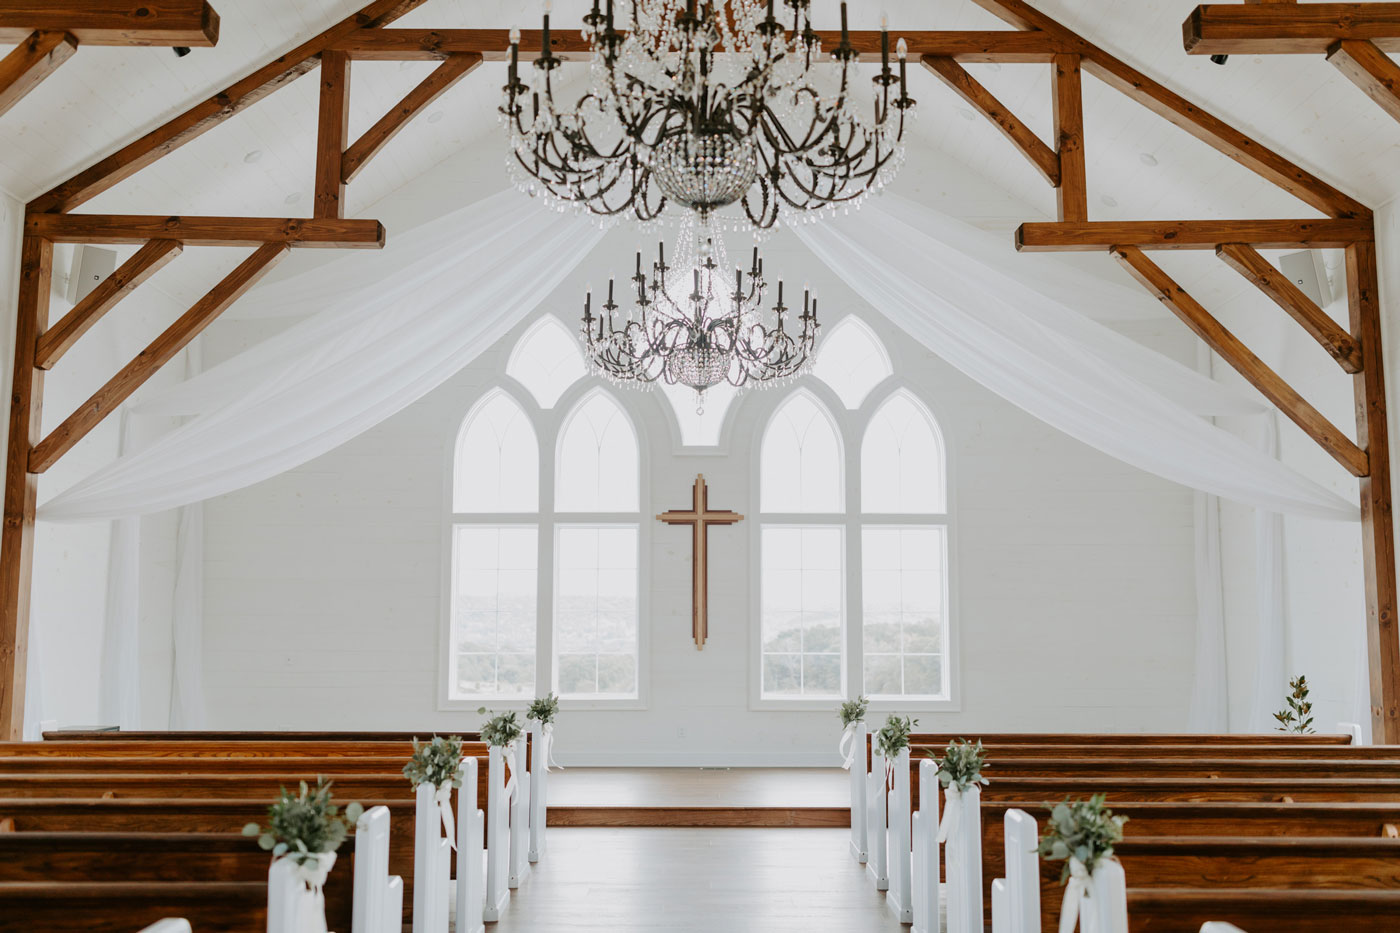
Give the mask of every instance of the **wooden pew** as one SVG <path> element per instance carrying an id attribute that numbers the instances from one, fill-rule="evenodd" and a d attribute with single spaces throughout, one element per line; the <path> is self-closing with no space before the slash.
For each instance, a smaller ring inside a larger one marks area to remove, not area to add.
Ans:
<path id="1" fill-rule="evenodd" d="M 342 774 L 389 774 L 401 771 L 408 757 L 344 757 L 332 759 L 309 757 L 263 758 L 152 757 L 103 756 L 91 757 L 45 756 L 17 757 L 0 757 L 0 774 L 107 774 L 114 773 L 197 774 L 298 773 L 311 775 L 331 771 Z M 467 757 L 482 757 L 486 752 L 468 752 Z"/>
<path id="2" fill-rule="evenodd" d="M 1400 761 L 1400 746 L 1255 744 L 1251 745 L 1077 745 L 1055 744 L 1010 744 L 1006 745 L 984 745 L 989 763 L 1012 759 L 1041 758 L 1101 759 L 1116 758 L 1188 759 L 1193 758 L 1236 759 L 1305 759 L 1315 761 L 1377 760 Z M 946 746 L 914 744 L 911 754 L 941 758 Z"/>
<path id="3" fill-rule="evenodd" d="M 1082 758 L 1066 757 L 989 759 L 985 776 L 991 779 L 1007 779 L 1019 777 L 1089 777 L 1270 778 L 1298 778 L 1306 772 L 1329 778 L 1400 778 L 1400 760 L 1338 760 L 1300 765 L 1300 760 L 1253 757 L 1240 759 L 1213 756 L 1192 758 Z M 917 761 L 928 760 L 927 756 L 915 759 L 911 754 L 911 768 Z"/>
<path id="4" fill-rule="evenodd" d="M 1104 793 L 1112 807 L 1128 801 L 1347 802 L 1400 802 L 1400 778 L 1254 778 L 1081 777 L 1071 776 L 1016 777 L 996 779 L 982 789 L 983 802 L 1018 800 L 1056 802 L 1067 797 L 1084 797 Z M 911 763 L 911 798 L 913 811 L 920 806 L 917 763 Z"/>
<path id="5" fill-rule="evenodd" d="M 283 788 L 295 788 L 299 781 L 315 782 L 317 774 L 307 772 L 238 774 L 220 773 L 173 774 L 167 773 L 128 774 L 118 773 L 0 774 L 0 798 L 20 797 L 85 798 L 223 798 L 274 801 Z M 408 788 L 407 780 L 400 774 L 337 774 L 321 772 L 332 783 L 335 799 L 344 803 L 364 798 L 382 798 L 398 796 Z"/>
<path id="6" fill-rule="evenodd" d="M 171 730 L 53 730 L 42 733 L 44 741 L 183 741 L 210 742 L 273 741 L 302 743 L 312 741 L 358 742 L 409 742 L 415 738 L 421 741 L 429 740 L 434 736 L 457 736 L 468 742 L 480 741 L 479 733 L 450 732 L 441 730 L 411 731 L 307 731 L 275 730 L 271 731 Z"/>
<path id="7" fill-rule="evenodd" d="M 266 928 L 266 880 L 259 882 L 202 881 L 173 884 L 147 882 L 110 883 L 22 882 L 0 882 L 0 933 L 127 933 L 164 918 L 174 916 L 187 918 L 198 933 L 263 933 Z M 336 929 L 349 930 L 348 918 Z"/>
<path id="8" fill-rule="evenodd" d="M 1394 933 L 1400 913 L 1400 891 L 1249 889 L 1220 888 L 1204 889 L 1148 889 L 1129 887 L 1127 894 L 1130 933 L 1195 933 L 1208 921 L 1228 921 L 1254 933 Z"/>
<path id="9" fill-rule="evenodd" d="M 984 745 L 1037 744 L 1094 745 L 1142 745 L 1146 746 L 1179 745 L 1349 745 L 1352 737 L 1344 734 L 1321 734 L 1299 735 L 1279 733 L 1181 734 L 1167 733 L 1020 733 L 970 732 L 961 734 L 914 733 L 910 738 L 911 745 L 930 745 L 944 747 L 953 740 L 983 741 Z"/>

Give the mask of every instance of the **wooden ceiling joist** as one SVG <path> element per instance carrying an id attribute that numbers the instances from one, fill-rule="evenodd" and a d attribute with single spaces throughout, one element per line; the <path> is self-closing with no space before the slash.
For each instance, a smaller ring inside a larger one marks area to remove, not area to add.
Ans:
<path id="1" fill-rule="evenodd" d="M 1367 454 L 1298 393 L 1286 380 L 1266 364 L 1144 253 L 1134 246 L 1118 246 L 1109 251 L 1129 273 L 1178 317 L 1212 349 L 1355 477 L 1368 476 L 1370 469 Z"/>
<path id="2" fill-rule="evenodd" d="M 35 366 L 44 370 L 51 369 L 76 341 L 122 300 L 181 253 L 184 246 L 179 240 L 150 240 L 79 302 L 62 318 L 42 334 L 37 342 Z"/>
<path id="3" fill-rule="evenodd" d="M 268 243 L 282 243 L 299 247 L 340 248 L 381 248 L 385 241 L 385 229 L 378 220 L 330 218 L 183 217 L 179 216 L 60 214 L 30 213 L 25 220 L 25 233 L 44 237 L 54 242 L 118 245 L 138 245 L 150 240 L 178 240 L 190 245 L 215 246 L 256 246 Z"/>
<path id="4" fill-rule="evenodd" d="M 153 46 L 212 47 L 218 42 L 220 18 L 207 0 L 0 0 L 0 45 L 21 42 L 33 31 L 57 31 L 72 34 L 82 45 L 105 46 Z"/>
<path id="5" fill-rule="evenodd" d="M 285 256 L 290 247 L 286 242 L 263 244 L 168 328 L 47 436 L 32 448 L 28 462 L 29 473 L 43 473 L 101 422 L 159 369 L 168 362 Z"/>
<path id="6" fill-rule="evenodd" d="M 1294 282 L 1249 245 L 1241 243 L 1226 243 L 1216 248 L 1216 255 L 1227 265 L 1236 270 L 1292 317 L 1337 361 L 1344 371 L 1354 374 L 1362 369 L 1362 358 L 1359 346 L 1349 333 L 1300 289 Z"/>
<path id="7" fill-rule="evenodd" d="M 342 182 L 348 183 L 419 113 L 464 77 L 482 63 L 483 57 L 478 53 L 464 53 L 451 55 L 343 152 L 340 169 Z"/>
<path id="8" fill-rule="evenodd" d="M 342 172 L 343 154 L 349 144 L 350 62 L 344 52 L 328 51 L 321 55 L 320 88 L 314 188 L 314 216 L 318 218 L 343 218 L 346 187 Z"/>
<path id="9" fill-rule="evenodd" d="M 1385 51 L 1400 52 L 1400 2 L 1366 2 L 1332 3 L 1289 2 L 1257 4 L 1217 3 L 1198 6 L 1183 23 L 1183 44 L 1188 53 L 1202 55 L 1231 54 L 1325 54 L 1334 43 L 1343 40 L 1372 41 Z"/>
<path id="10" fill-rule="evenodd" d="M 60 31 L 35 31 L 0 61 L 0 115 L 2 115 L 77 52 L 78 40 L 69 33 Z"/>
<path id="11" fill-rule="evenodd" d="M 426 29 L 394 28 L 390 29 L 366 29 L 337 38 L 329 47 L 349 54 L 352 59 L 390 61 L 443 59 L 454 54 L 481 54 L 485 61 L 504 61 L 508 59 L 509 29 Z M 1035 31 L 991 30 L 955 30 L 951 31 L 899 31 L 913 60 L 926 55 L 952 58 L 961 62 L 1043 63 L 1051 61 L 1055 54 L 1072 50 L 1062 38 Z M 577 30 L 556 29 L 551 31 L 551 51 L 564 61 L 585 62 L 591 59 L 590 47 Z M 878 63 L 881 59 L 880 32 L 872 30 L 850 30 L 850 40 L 863 62 Z M 541 30 L 521 29 L 521 59 L 530 60 L 541 50 Z M 825 49 L 834 49 L 840 40 L 840 32 L 816 30 Z"/>
<path id="12" fill-rule="evenodd" d="M 1057 152 L 1048 145 L 953 58 L 926 55 L 922 57 L 922 64 L 938 77 L 970 106 L 995 125 L 1052 186 L 1058 187 L 1060 183 L 1060 158 Z"/>
<path id="13" fill-rule="evenodd" d="M 1343 248 L 1354 242 L 1373 239 L 1373 227 L 1370 220 L 1305 219 L 1301 220 L 1237 220 L 1050 222 L 1028 222 L 1018 227 L 1015 236 L 1015 247 L 1021 251 L 1105 251 L 1117 246 L 1134 246 L 1144 249 L 1214 249 L 1224 243 L 1245 243 L 1259 249 Z"/>
<path id="14" fill-rule="evenodd" d="M 1400 120 L 1400 67 L 1374 43 L 1362 40 L 1342 40 L 1329 49 L 1326 58 L 1346 77 L 1386 111 L 1393 119 Z"/>
<path id="15" fill-rule="evenodd" d="M 1054 58 L 1051 68 L 1051 89 L 1053 122 L 1060 172 L 1060 183 L 1056 186 L 1057 216 L 1060 221 L 1086 221 L 1088 217 L 1088 198 L 1086 156 L 1084 145 L 1084 119 L 1082 97 L 1081 59 L 1077 54 L 1060 54 Z"/>

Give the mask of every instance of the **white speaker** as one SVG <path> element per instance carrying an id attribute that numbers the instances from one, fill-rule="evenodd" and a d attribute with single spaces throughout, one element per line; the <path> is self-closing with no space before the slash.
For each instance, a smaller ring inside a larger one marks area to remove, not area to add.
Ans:
<path id="1" fill-rule="evenodd" d="M 76 304 L 84 298 L 99 284 L 112 274 L 116 267 L 117 253 L 112 250 L 86 245 L 80 245 L 75 248 L 68 282 L 67 297 L 70 304 Z"/>
<path id="2" fill-rule="evenodd" d="M 1320 307 L 1324 308 L 1330 303 L 1332 298 L 1328 278 L 1319 251 L 1307 250 L 1283 255 L 1280 260 L 1280 268 L 1297 287 Z"/>

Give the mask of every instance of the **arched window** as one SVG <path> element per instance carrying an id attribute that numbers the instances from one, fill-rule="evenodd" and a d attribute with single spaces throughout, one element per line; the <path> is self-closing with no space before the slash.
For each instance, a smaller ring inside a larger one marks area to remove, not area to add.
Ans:
<path id="1" fill-rule="evenodd" d="M 947 575 L 947 518 L 943 445 L 932 417 L 912 395 L 901 390 L 883 401 L 866 424 L 861 456 L 862 524 L 861 530 L 863 693 L 872 697 L 947 698 L 949 649 Z"/>
<path id="2" fill-rule="evenodd" d="M 635 701 L 640 693 L 639 591 L 641 504 L 639 442 L 632 423 L 615 398 L 598 388 L 585 394 L 564 413 L 552 409 L 584 371 L 573 338 L 551 317 L 525 331 L 511 356 L 509 373 L 531 393 L 539 408 L 527 406 L 502 387 L 491 388 L 473 407 L 459 430 L 452 467 L 451 561 L 444 699 L 470 709 L 481 702 L 526 700 L 554 689 L 562 698 L 605 704 Z M 555 454 L 541 471 L 541 440 Z"/>
<path id="3" fill-rule="evenodd" d="M 853 316 L 848 316 L 831 328 L 821 342 L 813 370 L 814 375 L 833 388 L 847 409 L 858 409 L 873 388 L 894 372 L 885 348 L 868 326 Z"/>
<path id="4" fill-rule="evenodd" d="M 760 463 L 761 607 L 761 695 L 766 698 L 803 697 L 840 697 L 844 684 L 844 530 L 841 523 L 843 450 L 831 416 L 818 400 L 801 391 L 788 398 L 771 417 L 762 443 Z"/>

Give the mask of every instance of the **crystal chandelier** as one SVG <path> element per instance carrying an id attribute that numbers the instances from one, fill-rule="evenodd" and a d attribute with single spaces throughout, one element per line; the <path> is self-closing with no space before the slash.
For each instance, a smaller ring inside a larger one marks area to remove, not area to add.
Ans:
<path id="1" fill-rule="evenodd" d="M 636 385 L 663 381 L 689 387 L 697 393 L 697 412 L 703 413 L 705 391 L 725 381 L 739 388 L 753 383 L 774 384 L 800 376 L 810 365 L 818 327 L 816 299 L 804 288 L 801 312 L 793 318 L 783 299 L 783 283 L 778 281 L 776 301 L 767 313 L 762 309 L 768 289 L 757 247 L 748 274 L 735 266 L 731 280 L 724 240 L 703 225 L 692 222 L 683 226 L 678 258 L 668 266 L 663 243 L 649 278 L 644 272 L 640 250 L 636 255 L 636 273 L 631 277 L 633 298 L 624 314 L 615 299 L 615 282 L 609 279 L 607 300 L 595 316 L 590 289 L 585 300 L 581 333 L 590 367 L 616 383 Z"/>
<path id="2" fill-rule="evenodd" d="M 589 85 L 569 110 L 555 102 L 555 72 L 563 61 L 551 51 L 549 3 L 545 8 L 542 49 L 529 84 L 519 79 L 519 32 L 512 31 L 508 82 L 500 111 L 510 133 L 513 173 L 522 189 L 607 218 L 630 213 L 643 222 L 658 217 L 670 202 L 697 212 L 704 218 L 727 205 L 741 203 L 748 225 L 769 229 L 782 217 L 849 205 L 887 184 L 902 161 L 905 121 L 916 103 L 907 95 L 905 42 L 898 41 L 898 77 L 891 69 L 888 31 L 881 29 L 881 70 L 874 76 L 873 113 L 868 121 L 858 113 L 855 67 L 859 58 L 846 29 L 846 3 L 841 3 L 842 39 L 829 56 L 840 68 L 823 74 L 822 44 L 810 21 L 810 0 L 782 0 L 782 21 L 772 0 L 627 0 L 594 2 L 581 30 L 592 51 Z"/>

